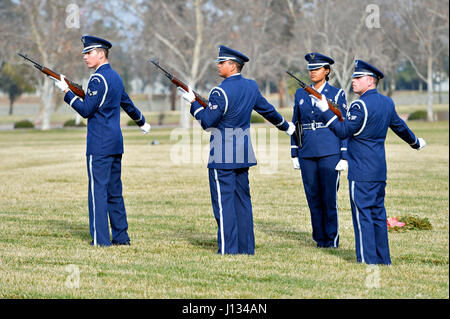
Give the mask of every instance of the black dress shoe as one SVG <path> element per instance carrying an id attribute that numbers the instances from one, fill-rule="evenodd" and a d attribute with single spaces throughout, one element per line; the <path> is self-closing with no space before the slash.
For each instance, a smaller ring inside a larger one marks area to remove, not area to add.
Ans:
<path id="1" fill-rule="evenodd" d="M 124 242 L 114 242 L 113 240 L 112 245 L 130 245 L 130 241 Z"/>

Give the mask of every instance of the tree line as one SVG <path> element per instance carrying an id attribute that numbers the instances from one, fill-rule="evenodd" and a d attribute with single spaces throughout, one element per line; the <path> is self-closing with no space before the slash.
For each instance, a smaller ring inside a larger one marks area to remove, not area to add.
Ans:
<path id="1" fill-rule="evenodd" d="M 220 81 L 214 69 L 218 45 L 223 44 L 245 53 L 250 59 L 243 71 L 246 77 L 254 78 L 267 94 L 272 86 L 280 93 L 279 106 L 288 106 L 289 85 L 285 70 L 290 69 L 306 76 L 306 62 L 303 57 L 307 52 L 320 52 L 332 57 L 336 62 L 332 68 L 330 82 L 343 89 L 351 98 L 351 76 L 354 59 L 362 59 L 375 65 L 386 73 L 382 88 L 389 94 L 395 91 L 399 73 L 407 68 L 426 85 L 428 94 L 427 115 L 429 120 L 433 120 L 433 76 L 440 74 L 448 75 L 448 35 L 449 29 L 448 0 L 374 0 L 369 3 L 356 0 L 182 0 L 130 0 L 101 2 L 90 0 L 67 1 L 57 0 L 3 0 L 0 4 L 0 35 L 7 45 L 0 48 L 0 66 L 24 64 L 15 52 L 26 52 L 45 65 L 79 82 L 90 74 L 81 60 L 81 35 L 88 34 L 104 37 L 112 42 L 111 61 L 125 80 L 139 79 L 142 86 L 151 88 L 162 77 L 147 61 L 153 56 L 205 96 Z M 30 68 L 31 79 L 27 79 L 38 91 L 41 98 L 41 112 L 36 118 L 44 130 L 50 127 L 50 116 L 55 108 L 55 95 L 53 83 Z M 180 125 L 186 127 L 190 121 L 186 107 L 180 116 Z"/>

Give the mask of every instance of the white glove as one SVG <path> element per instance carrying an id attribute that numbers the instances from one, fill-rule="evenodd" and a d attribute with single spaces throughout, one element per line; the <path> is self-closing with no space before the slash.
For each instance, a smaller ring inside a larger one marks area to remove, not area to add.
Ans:
<path id="1" fill-rule="evenodd" d="M 193 103 L 195 99 L 195 95 L 190 87 L 188 87 L 189 91 L 187 92 L 183 89 L 180 87 L 179 89 L 183 92 L 182 97 L 183 99 L 190 103 Z"/>
<path id="2" fill-rule="evenodd" d="M 64 92 L 69 89 L 68 85 L 65 81 L 65 76 L 61 74 L 60 75 L 60 80 L 53 78 L 55 82 L 55 86 L 61 90 L 63 92 Z"/>
<path id="3" fill-rule="evenodd" d="M 285 132 L 290 136 L 293 134 L 294 134 L 295 130 L 295 126 L 292 122 L 288 122 L 289 127 L 288 128 Z"/>
<path id="4" fill-rule="evenodd" d="M 347 170 L 348 166 L 348 164 L 347 160 L 343 159 L 341 159 L 337 164 L 335 168 L 336 171 L 343 171 Z"/>
<path id="5" fill-rule="evenodd" d="M 314 95 L 309 95 L 314 99 L 315 103 L 313 104 L 323 112 L 325 112 L 329 108 L 327 100 L 325 96 L 323 95 L 321 95 L 321 99 L 320 100 L 316 97 Z"/>
<path id="6" fill-rule="evenodd" d="M 417 148 L 417 150 L 421 150 L 423 148 L 427 145 L 426 141 L 422 138 L 418 138 L 419 148 Z"/>
<path id="7" fill-rule="evenodd" d="M 145 134 L 149 133 L 151 129 L 151 125 L 147 123 L 143 123 L 145 124 L 142 126 L 140 126 L 140 128 L 143 133 L 144 134 Z"/>
<path id="8" fill-rule="evenodd" d="M 293 166 L 294 169 L 296 170 L 300 170 L 300 166 L 298 157 L 295 157 L 291 158 Z"/>

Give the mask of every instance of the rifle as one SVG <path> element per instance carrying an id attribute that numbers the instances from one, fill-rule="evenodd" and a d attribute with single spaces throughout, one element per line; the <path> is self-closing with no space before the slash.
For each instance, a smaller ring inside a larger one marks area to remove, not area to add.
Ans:
<path id="1" fill-rule="evenodd" d="M 28 57 L 27 55 L 24 55 L 20 53 L 16 53 L 20 56 L 26 60 L 30 61 L 37 69 L 45 74 L 50 77 L 56 80 L 61 80 L 60 74 L 59 74 L 44 66 L 43 66 L 29 58 Z M 66 78 L 65 77 L 65 82 L 67 83 L 70 90 L 75 94 L 81 98 L 84 99 L 85 95 L 85 93 L 81 85 L 78 84 L 71 81 Z"/>
<path id="2" fill-rule="evenodd" d="M 314 96 L 320 100 L 323 96 L 317 91 L 313 88 L 307 85 L 302 81 L 295 76 L 291 71 L 287 70 L 286 71 L 287 75 L 288 74 L 299 82 L 300 86 L 309 94 Z M 344 121 L 343 120 L 342 114 L 339 108 L 339 105 L 331 100 L 327 98 L 328 105 L 330 110 L 335 114 L 336 114 L 340 122 Z"/>
<path id="3" fill-rule="evenodd" d="M 156 67 L 160 69 L 169 79 L 170 81 L 178 87 L 181 87 L 184 91 L 188 92 L 189 90 L 188 86 L 180 80 L 166 70 L 162 67 L 160 65 L 157 59 L 150 59 L 149 62 L 153 63 Z M 205 108 L 206 108 L 208 104 L 208 100 L 207 100 L 194 91 L 193 92 L 196 100 Z"/>

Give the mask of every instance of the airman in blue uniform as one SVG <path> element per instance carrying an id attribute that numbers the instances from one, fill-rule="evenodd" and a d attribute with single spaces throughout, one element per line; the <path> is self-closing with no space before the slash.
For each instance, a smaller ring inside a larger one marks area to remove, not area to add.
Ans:
<path id="1" fill-rule="evenodd" d="M 254 254 L 255 247 L 252 208 L 248 175 L 249 167 L 257 164 L 250 138 L 250 120 L 253 109 L 260 114 L 280 130 L 285 131 L 291 136 L 295 130 L 294 125 L 286 121 L 276 110 L 261 94 L 255 81 L 243 77 L 240 72 L 245 63 L 249 61 L 248 57 L 240 52 L 224 46 L 219 46 L 219 55 L 217 59 L 218 72 L 221 77 L 225 78 L 221 84 L 210 91 L 208 105 L 205 109 L 197 102 L 191 89 L 183 94 L 183 98 L 191 103 L 190 114 L 201 123 L 202 128 L 211 132 L 210 143 L 210 155 L 208 163 L 210 191 L 214 214 L 218 227 L 218 254 Z"/>
<path id="2" fill-rule="evenodd" d="M 417 138 L 402 119 L 397 114 L 392 99 L 379 93 L 377 89 L 378 81 L 384 77 L 382 72 L 365 61 L 356 60 L 354 72 L 352 76 L 352 87 L 354 92 L 360 95 L 359 99 L 352 102 L 349 107 L 346 115 L 346 119 L 342 122 L 337 121 L 336 115 L 329 110 L 324 96 L 315 105 L 322 111 L 321 116 L 335 134 L 341 138 L 348 138 L 348 160 L 349 168 L 348 175 L 352 213 L 354 229 L 357 261 L 368 264 L 391 264 L 388 239 L 386 213 L 384 203 L 387 174 L 385 151 L 385 141 L 388 128 L 392 129 L 396 134 L 413 148 L 419 150 L 426 146 L 426 142 L 421 138 Z"/>
<path id="3" fill-rule="evenodd" d="M 292 122 L 299 123 L 303 132 L 300 137 L 301 143 L 291 136 L 291 153 L 294 169 L 300 169 L 305 192 L 311 216 L 312 230 L 312 236 L 318 247 L 328 247 L 337 248 L 339 244 L 338 213 L 337 195 L 339 184 L 340 172 L 347 167 L 346 155 L 347 151 L 346 140 L 341 139 L 328 127 L 328 123 L 322 121 L 320 112 L 314 107 L 315 102 L 303 88 L 299 88 L 295 94 L 295 101 Z M 322 54 L 313 52 L 305 55 L 310 77 L 316 90 L 339 105 L 342 115 L 346 112 L 346 99 L 344 91 L 328 84 L 328 77 L 334 60 Z"/>
<path id="4" fill-rule="evenodd" d="M 112 47 L 111 43 L 104 39 L 92 36 L 82 36 L 84 60 L 88 67 L 96 71 L 90 76 L 86 95 L 84 100 L 74 94 L 68 87 L 63 75 L 55 84 L 64 94 L 64 101 L 83 117 L 87 119 L 87 145 L 86 152 L 89 181 L 89 194 L 88 192 L 90 232 L 92 239 L 91 244 L 95 246 L 127 245 L 131 242 L 127 232 L 128 226 L 125 207 L 122 193 L 121 170 L 121 162 L 123 151 L 123 138 L 120 126 L 120 114 L 121 108 L 132 118 L 144 133 L 148 133 L 151 128 L 140 110 L 136 108 L 126 92 L 121 77 L 111 67 L 108 61 L 108 50 Z M 108 217 L 111 224 L 112 240 L 110 236 Z"/>

